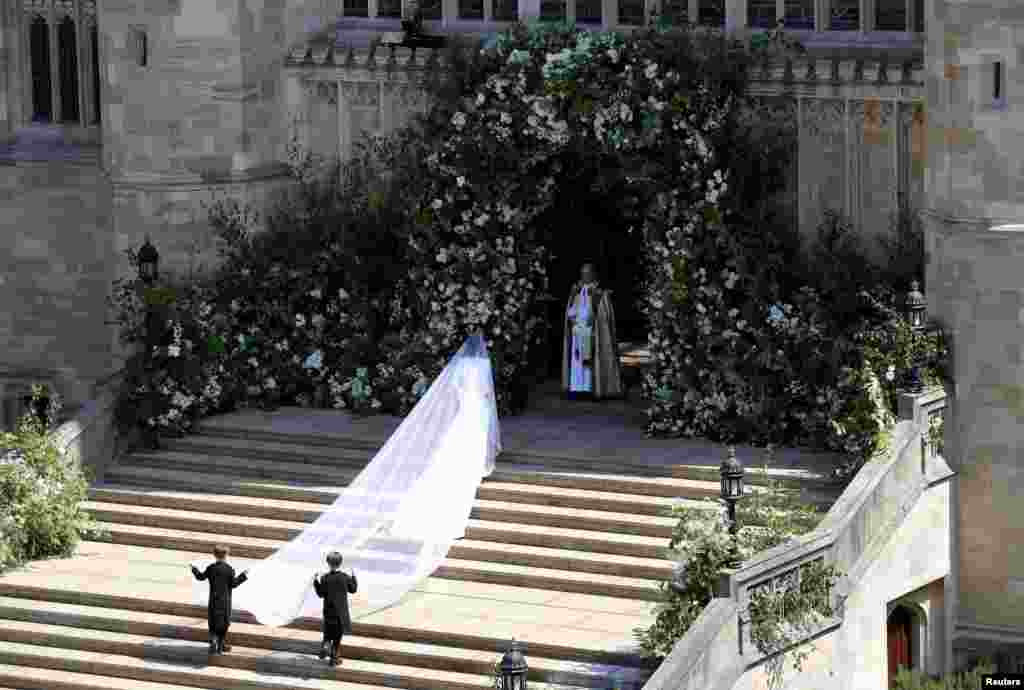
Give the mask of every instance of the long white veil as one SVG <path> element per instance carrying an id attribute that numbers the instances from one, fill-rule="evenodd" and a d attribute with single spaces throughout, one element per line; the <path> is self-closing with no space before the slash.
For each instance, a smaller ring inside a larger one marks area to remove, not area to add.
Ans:
<path id="1" fill-rule="evenodd" d="M 274 554 L 250 567 L 248 581 L 233 592 L 233 607 L 250 612 L 261 624 L 275 627 L 287 624 L 299 617 L 321 617 L 322 603 L 311 587 L 314 573 L 326 571 L 325 554 L 337 549 L 344 557 L 343 570 L 354 569 L 360 584 L 358 597 L 377 610 L 395 603 L 438 568 L 455 540 L 463 535 L 481 479 L 491 473 L 501 445 L 491 363 L 483 336 L 470 336 L 374 458 L 319 518 Z M 208 595 L 208 583 L 194 581 L 194 602 L 204 605 Z"/>

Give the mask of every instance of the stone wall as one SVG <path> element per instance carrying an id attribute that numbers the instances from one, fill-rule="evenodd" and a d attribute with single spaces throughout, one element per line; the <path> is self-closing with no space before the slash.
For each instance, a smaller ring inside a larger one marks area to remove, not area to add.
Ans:
<path id="1" fill-rule="evenodd" d="M 954 388 L 952 432 L 947 435 L 950 461 L 959 472 L 959 509 L 952 536 L 959 555 L 954 563 L 951 611 L 956 615 L 955 645 L 962 660 L 970 649 L 1024 647 L 1024 556 L 1016 546 L 1022 537 L 1020 511 L 1012 508 L 1022 487 L 1020 465 L 1024 450 L 1022 350 L 1024 238 L 1019 233 L 991 231 L 995 225 L 1024 222 L 1024 183 L 1021 176 L 1024 153 L 1024 6 L 1016 2 L 974 3 L 934 0 L 927 4 L 928 33 L 925 51 L 927 111 L 926 247 L 929 257 L 926 282 L 930 309 L 952 334 Z M 995 62 L 1002 62 L 1001 98 L 994 92 Z"/>
<path id="2" fill-rule="evenodd" d="M 88 397 L 88 385 L 108 373 L 111 363 L 109 328 L 105 326 L 106 300 L 113 278 L 112 261 L 114 246 L 110 232 L 111 196 L 109 181 L 97 166 L 50 161 L 0 165 L 0 255 L 12 259 L 0 275 L 0 362 L 7 370 L 51 370 L 57 373 L 65 396 L 81 401 Z"/>

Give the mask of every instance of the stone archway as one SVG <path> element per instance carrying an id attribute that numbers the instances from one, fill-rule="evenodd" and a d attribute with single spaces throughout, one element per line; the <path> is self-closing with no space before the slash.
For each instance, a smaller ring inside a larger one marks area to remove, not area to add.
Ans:
<path id="1" fill-rule="evenodd" d="M 895 678 L 900 667 L 910 669 L 921 668 L 920 632 L 922 624 L 919 614 L 906 604 L 897 604 L 889 613 L 886 624 L 886 642 L 888 665 L 888 687 L 893 687 Z"/>

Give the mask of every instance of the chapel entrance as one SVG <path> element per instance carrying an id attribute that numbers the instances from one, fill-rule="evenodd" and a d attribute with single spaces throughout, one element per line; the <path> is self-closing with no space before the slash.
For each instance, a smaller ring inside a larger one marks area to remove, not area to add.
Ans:
<path id="1" fill-rule="evenodd" d="M 888 682 L 890 688 L 894 687 L 895 678 L 900 667 L 913 668 L 913 657 L 912 638 L 913 616 L 905 606 L 896 606 L 889 616 L 887 623 Z"/>
<path id="2" fill-rule="evenodd" d="M 582 264 L 588 261 L 595 264 L 601 285 L 611 290 L 619 343 L 644 343 L 648 337 L 646 319 L 637 306 L 643 292 L 644 271 L 641 230 L 642 220 L 626 200 L 626 191 L 623 186 L 601 191 L 594 189 L 597 175 L 585 173 L 574 179 L 560 179 L 555 204 L 537 220 L 537 226 L 552 257 L 548 272 L 549 278 L 548 292 L 554 298 L 548 303 L 547 324 L 549 330 L 547 376 L 548 380 L 560 378 L 564 314 L 570 289 L 579 278 Z"/>

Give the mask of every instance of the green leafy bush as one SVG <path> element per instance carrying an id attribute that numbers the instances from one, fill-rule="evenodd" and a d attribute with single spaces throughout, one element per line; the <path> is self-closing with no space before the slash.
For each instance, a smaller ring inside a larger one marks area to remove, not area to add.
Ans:
<path id="1" fill-rule="evenodd" d="M 732 544 L 726 512 L 716 499 L 708 498 L 709 508 L 675 507 L 671 513 L 677 520 L 668 549 L 677 562 L 675 581 L 661 583 L 664 600 L 658 605 L 655 622 L 648 628 L 635 631 L 644 654 L 657 658 L 665 657 L 693 624 L 714 597 L 720 574 L 729 561 Z M 802 503 L 796 493 L 773 480 L 766 491 L 753 493 L 737 504 L 737 517 L 741 526 L 736 539 L 740 559 L 745 560 L 761 552 L 814 529 L 825 515 L 819 509 Z"/>
<path id="2" fill-rule="evenodd" d="M 917 670 L 910 670 L 901 667 L 894 679 L 894 684 L 892 690 L 975 690 L 982 687 L 982 675 L 995 673 L 995 667 L 990 661 L 984 660 L 975 667 L 969 670 L 945 675 L 939 678 L 929 676 Z"/>
<path id="3" fill-rule="evenodd" d="M 49 398 L 50 406 L 45 419 L 41 419 L 32 412 L 25 414 L 19 421 L 15 431 L 0 433 L 0 571 L 28 561 L 49 557 L 70 555 L 85 534 L 96 531 L 96 524 L 82 508 L 81 503 L 87 499 L 88 478 L 82 468 L 64 458 L 47 432 L 57 418 L 60 409 L 57 396 L 42 386 L 33 386 L 33 407 L 44 398 Z"/>

